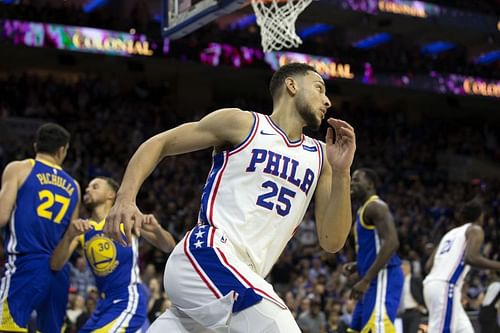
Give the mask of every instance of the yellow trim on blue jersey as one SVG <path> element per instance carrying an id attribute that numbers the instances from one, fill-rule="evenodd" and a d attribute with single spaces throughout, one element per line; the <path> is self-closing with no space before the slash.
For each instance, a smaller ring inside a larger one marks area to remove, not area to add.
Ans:
<path id="1" fill-rule="evenodd" d="M 85 241 L 84 234 L 80 235 L 78 237 L 78 242 L 83 249 Z"/>
<path id="2" fill-rule="evenodd" d="M 62 170 L 62 167 L 60 166 L 45 160 L 40 158 L 38 158 L 35 160 L 41 163 L 57 169 Z"/>
<path id="3" fill-rule="evenodd" d="M 104 221 L 103 219 L 101 222 L 97 222 L 92 220 L 89 220 L 89 223 L 94 229 L 95 230 L 99 231 L 103 229 Z M 85 245 L 85 235 L 83 234 L 79 236 L 78 235 L 79 244 L 80 244 L 83 249 Z"/>
<path id="4" fill-rule="evenodd" d="M 99 222 L 93 221 L 94 220 L 89 220 L 89 223 L 93 226 L 94 230 L 98 231 L 102 231 L 104 227 L 105 223 L 105 219 L 103 219 Z M 124 232 L 124 225 L 122 224 L 120 224 L 120 229 L 123 234 Z"/>
<path id="5" fill-rule="evenodd" d="M 99 222 L 97 222 L 93 220 L 89 220 L 90 225 L 92 226 L 95 231 L 102 231 L 104 227 L 105 223 L 105 219 L 104 219 Z M 82 248 L 84 248 L 85 244 L 85 238 L 84 234 L 83 234 L 79 236 L 79 242 Z M 124 234 L 124 225 L 122 224 L 120 224 L 120 229 L 123 234 Z"/>
<path id="6" fill-rule="evenodd" d="M 97 222 L 93 220 L 89 220 L 89 223 L 93 226 L 94 230 L 99 231 L 103 230 L 105 221 L 105 219 L 101 220 L 102 221 Z"/>
<path id="7" fill-rule="evenodd" d="M 366 333 L 377 332 L 375 321 L 376 321 L 376 311 L 374 310 L 368 322 L 363 328 L 360 333 Z M 383 332 L 388 333 L 396 333 L 396 330 L 394 325 L 391 321 L 384 309 L 383 320 L 383 324 L 382 322 L 383 328 Z"/>
<path id="8" fill-rule="evenodd" d="M 35 165 L 35 160 L 33 159 L 29 159 L 29 161 L 32 167 Z"/>
<path id="9" fill-rule="evenodd" d="M 110 332 L 112 327 L 117 323 L 118 318 L 115 319 L 106 325 L 98 329 L 94 330 L 93 329 L 93 333 L 106 333 Z M 115 332 L 123 333 L 126 331 L 126 327 L 123 327 L 118 330 L 115 330 Z"/>
<path id="10" fill-rule="evenodd" d="M 15 332 L 28 332 L 28 328 L 23 328 L 17 325 L 12 316 L 10 312 L 7 299 L 3 302 L 2 309 L 2 315 L 0 325 L 0 331 Z"/>
<path id="11" fill-rule="evenodd" d="M 359 210 L 358 212 L 361 226 L 365 228 L 366 229 L 372 230 L 376 228 L 375 227 L 374 225 L 368 225 L 365 223 L 363 218 L 364 212 L 366 208 L 370 203 L 379 199 L 380 198 L 376 195 L 371 195 L 373 196 L 370 196 Z"/>

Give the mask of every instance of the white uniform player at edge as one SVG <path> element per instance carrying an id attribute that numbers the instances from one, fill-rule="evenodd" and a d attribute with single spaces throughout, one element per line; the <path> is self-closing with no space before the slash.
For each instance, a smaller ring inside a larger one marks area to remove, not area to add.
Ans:
<path id="1" fill-rule="evenodd" d="M 500 262 L 487 259 L 480 252 L 484 239 L 482 206 L 476 199 L 464 204 L 461 211 L 461 217 L 466 224 L 455 228 L 445 234 L 425 266 L 429 272 L 424 281 L 424 299 L 429 311 L 429 321 L 428 332 L 437 333 L 471 333 L 475 331 L 461 303 L 461 291 L 465 277 L 471 266 L 485 269 L 500 270 Z"/>
<path id="2" fill-rule="evenodd" d="M 198 223 L 175 248 L 168 260 L 164 275 L 165 288 L 172 302 L 172 307 L 153 323 L 148 332 L 301 332 L 291 313 L 269 283 L 264 280 L 301 221 L 312 197 L 315 193 L 315 214 L 320 245 L 327 252 L 336 252 L 342 248 L 352 225 L 350 193 L 350 169 L 355 151 L 355 130 L 346 122 L 329 117 L 326 144 L 302 135 L 303 127 L 310 126 L 318 128 L 332 102 L 327 98 L 323 78 L 309 65 L 295 63 L 283 66 L 273 76 L 269 85 L 274 105 L 271 117 L 260 114 L 232 108 L 215 111 L 199 121 L 185 124 L 157 135 L 142 144 L 129 162 L 115 204 L 106 220 L 105 231 L 119 241 L 125 242 L 121 236 L 119 224 L 123 223 L 127 240 L 131 239 L 131 232 L 138 234 L 143 217 L 135 203 L 137 193 L 144 180 L 164 157 L 214 147 L 213 164 L 204 189 Z"/>

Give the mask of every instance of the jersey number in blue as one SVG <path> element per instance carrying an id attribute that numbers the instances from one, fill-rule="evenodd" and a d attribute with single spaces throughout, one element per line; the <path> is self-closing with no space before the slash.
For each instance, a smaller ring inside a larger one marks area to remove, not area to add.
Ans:
<path id="1" fill-rule="evenodd" d="M 281 216 L 285 216 L 289 214 L 291 206 L 290 198 L 294 198 L 296 194 L 295 192 L 285 187 L 279 188 L 277 184 L 272 181 L 267 181 L 262 184 L 262 187 L 271 191 L 258 196 L 256 204 L 267 209 L 272 210 L 275 206 L 277 213 Z M 277 196 L 277 200 L 279 202 L 275 204 L 271 199 Z"/>
<path id="2" fill-rule="evenodd" d="M 447 240 L 443 245 L 443 247 L 441 251 L 440 250 L 439 255 L 445 254 L 446 253 L 450 251 L 453 243 L 453 240 Z"/>

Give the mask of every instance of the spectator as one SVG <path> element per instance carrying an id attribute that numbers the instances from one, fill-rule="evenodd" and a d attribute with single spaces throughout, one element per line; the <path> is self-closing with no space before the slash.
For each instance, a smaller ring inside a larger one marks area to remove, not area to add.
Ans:
<path id="1" fill-rule="evenodd" d="M 151 323 L 162 314 L 161 310 L 163 306 L 166 299 L 165 295 L 161 289 L 159 280 L 156 278 L 152 278 L 149 282 L 148 287 L 150 292 L 148 304 L 148 318 Z"/>
<path id="2" fill-rule="evenodd" d="M 306 310 L 301 314 L 299 316 L 297 322 L 300 327 L 304 333 L 326 333 L 326 320 L 325 315 L 323 311 L 321 311 L 321 303 L 315 301 L 310 304 L 310 310 Z"/>
<path id="3" fill-rule="evenodd" d="M 407 260 L 402 260 L 402 268 L 404 276 L 404 284 L 400 304 L 400 311 L 403 324 L 403 331 L 406 333 L 417 333 L 420 326 L 422 315 L 426 313 L 425 303 L 423 296 L 423 288 L 422 279 L 412 274 L 411 269 L 411 263 Z"/>
<path id="4" fill-rule="evenodd" d="M 80 256 L 76 258 L 75 265 L 70 264 L 71 271 L 70 280 L 71 285 L 75 287 L 79 295 L 85 298 L 87 295 L 87 291 L 90 286 L 95 286 L 95 281 L 91 271 L 87 265 L 85 258 Z"/>
<path id="5" fill-rule="evenodd" d="M 490 284 L 487 289 L 479 312 L 479 320 L 481 328 L 481 333 L 496 333 L 500 332 L 500 281 L 497 274 L 497 279 Z"/>

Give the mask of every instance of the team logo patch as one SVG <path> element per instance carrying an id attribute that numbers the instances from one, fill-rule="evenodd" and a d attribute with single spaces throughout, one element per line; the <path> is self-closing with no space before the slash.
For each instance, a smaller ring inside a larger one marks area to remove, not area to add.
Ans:
<path id="1" fill-rule="evenodd" d="M 97 234 L 90 239 L 86 244 L 85 248 L 86 256 L 95 274 L 99 276 L 104 276 L 108 275 L 115 270 L 119 263 L 116 257 L 117 255 L 116 247 L 113 241 L 107 237 L 103 234 Z"/>
<path id="2" fill-rule="evenodd" d="M 307 151 L 314 152 L 318 151 L 317 150 L 316 146 L 312 146 L 302 145 L 303 149 Z"/>

